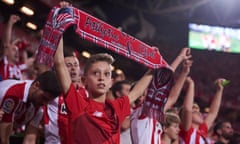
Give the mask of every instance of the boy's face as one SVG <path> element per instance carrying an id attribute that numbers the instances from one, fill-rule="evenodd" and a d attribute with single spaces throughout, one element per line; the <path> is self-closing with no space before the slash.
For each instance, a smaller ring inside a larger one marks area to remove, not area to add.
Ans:
<path id="1" fill-rule="evenodd" d="M 64 60 L 70 75 L 72 82 L 78 82 L 80 77 L 80 67 L 79 62 L 77 58 L 73 56 L 69 56 L 71 57 L 65 57 Z"/>
<path id="2" fill-rule="evenodd" d="M 122 89 L 121 90 L 117 92 L 117 96 L 119 97 L 126 96 L 129 94 L 131 87 L 131 85 L 129 84 L 122 84 Z"/>
<path id="3" fill-rule="evenodd" d="M 15 63 L 19 62 L 19 51 L 17 46 L 13 44 L 9 45 L 9 47 L 7 53 L 9 61 L 10 61 L 14 63 Z"/>
<path id="4" fill-rule="evenodd" d="M 198 123 L 199 124 L 203 123 L 203 119 L 202 114 L 200 111 L 200 109 L 198 105 L 197 104 L 193 104 L 193 106 L 192 110 L 193 108 L 192 113 L 192 119 L 194 123 Z"/>
<path id="5" fill-rule="evenodd" d="M 166 133 L 172 140 L 176 140 L 178 138 L 178 134 L 180 130 L 179 128 L 179 124 L 174 122 L 170 124 L 170 126 L 164 129 L 164 133 Z"/>
<path id="6" fill-rule="evenodd" d="M 102 61 L 100 61 L 92 64 L 89 68 L 85 76 L 85 84 L 91 97 L 95 98 L 100 96 L 105 95 L 111 86 L 112 85 L 111 72 L 111 65 L 106 62 Z"/>

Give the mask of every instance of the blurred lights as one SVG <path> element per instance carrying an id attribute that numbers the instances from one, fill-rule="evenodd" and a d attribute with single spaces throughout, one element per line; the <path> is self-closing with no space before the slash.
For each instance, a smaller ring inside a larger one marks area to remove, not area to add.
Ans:
<path id="1" fill-rule="evenodd" d="M 118 69 L 116 69 L 116 74 L 120 75 L 124 72 L 122 70 Z"/>
<path id="2" fill-rule="evenodd" d="M 115 69 L 115 67 L 113 66 L 111 66 L 111 70 L 114 71 Z"/>
<path id="3" fill-rule="evenodd" d="M 121 27 L 116 28 L 121 31 L 124 29 Z"/>
<path id="4" fill-rule="evenodd" d="M 88 52 L 86 51 L 83 51 L 82 54 L 83 57 L 88 58 L 92 55 Z"/>
<path id="5" fill-rule="evenodd" d="M 33 30 L 37 30 L 37 26 L 34 24 L 30 22 L 27 22 L 26 26 L 31 29 Z"/>
<path id="6" fill-rule="evenodd" d="M 209 113 L 210 110 L 209 107 L 207 107 L 203 110 L 207 113 Z"/>
<path id="7" fill-rule="evenodd" d="M 12 5 L 16 2 L 13 0 L 3 0 L 1 1 L 9 5 Z"/>
<path id="8" fill-rule="evenodd" d="M 29 16 L 30 16 L 34 15 L 34 11 L 31 9 L 25 6 L 24 6 L 20 8 L 20 11 L 25 14 Z"/>

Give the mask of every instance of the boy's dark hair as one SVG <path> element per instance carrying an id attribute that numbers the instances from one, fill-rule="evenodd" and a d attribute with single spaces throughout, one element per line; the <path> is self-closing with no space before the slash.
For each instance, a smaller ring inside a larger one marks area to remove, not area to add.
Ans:
<path id="1" fill-rule="evenodd" d="M 72 50 L 64 49 L 64 58 L 67 57 L 73 57 L 74 55 Z"/>
<path id="2" fill-rule="evenodd" d="M 115 97 L 113 98 L 117 98 L 116 92 L 119 91 L 121 91 L 122 87 L 122 85 L 127 84 L 127 85 L 131 85 L 131 83 L 130 82 L 126 80 L 121 80 L 123 81 L 119 81 L 113 84 L 112 88 L 111 88 L 113 96 Z"/>
<path id="3" fill-rule="evenodd" d="M 97 53 L 99 54 L 92 55 L 87 61 L 85 65 L 84 74 L 85 75 L 86 75 L 89 69 L 92 65 L 93 64 L 97 62 L 102 61 L 106 62 L 111 65 L 114 61 L 114 58 L 110 55 L 106 53 Z"/>
<path id="4" fill-rule="evenodd" d="M 55 97 L 59 96 L 61 94 L 61 90 L 59 85 L 58 82 L 56 75 L 54 71 L 47 71 L 43 73 L 38 76 L 34 81 L 35 82 L 39 81 L 38 82 L 40 83 L 40 87 L 43 91 L 48 92 Z"/>

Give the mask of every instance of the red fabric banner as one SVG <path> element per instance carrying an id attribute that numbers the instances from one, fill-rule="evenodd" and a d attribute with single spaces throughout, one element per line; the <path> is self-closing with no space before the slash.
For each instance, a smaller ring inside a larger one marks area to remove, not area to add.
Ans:
<path id="1" fill-rule="evenodd" d="M 82 38 L 103 47 L 108 49 L 116 53 L 143 64 L 148 67 L 155 69 L 168 66 L 168 65 L 159 52 L 152 47 L 129 35 L 106 23 L 78 9 L 73 7 L 68 7 L 64 8 L 54 7 L 49 14 L 44 30 L 43 36 L 41 40 L 40 45 L 37 56 L 37 62 L 44 63 L 51 66 L 53 65 L 53 54 L 54 56 L 59 41 L 62 35 L 67 28 L 72 25 L 76 25 L 76 33 Z"/>

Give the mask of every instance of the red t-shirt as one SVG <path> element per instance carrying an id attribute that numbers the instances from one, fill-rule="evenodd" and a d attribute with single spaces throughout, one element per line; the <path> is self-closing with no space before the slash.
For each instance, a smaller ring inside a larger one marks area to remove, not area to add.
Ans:
<path id="1" fill-rule="evenodd" d="M 63 144 L 69 144 L 71 143 L 70 139 L 71 139 L 69 131 L 69 115 L 65 104 L 63 95 L 59 96 L 52 101 L 50 102 L 46 105 L 42 107 L 42 108 L 37 114 L 30 124 L 35 127 L 38 128 L 42 121 L 44 124 L 45 144 L 50 144 L 54 143 Z M 82 96 L 87 97 L 87 92 Z"/>
<path id="2" fill-rule="evenodd" d="M 85 90 L 82 88 L 77 91 L 73 85 L 71 85 L 69 91 L 66 95 L 65 100 L 66 106 L 68 110 L 70 118 L 72 136 L 74 144 L 114 144 L 120 144 L 120 126 L 126 116 L 130 115 L 130 104 L 129 100 L 127 96 L 122 97 L 115 100 L 111 101 L 106 100 L 105 103 L 100 103 L 88 98 L 83 97 L 81 95 L 85 94 Z"/>

